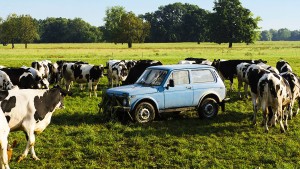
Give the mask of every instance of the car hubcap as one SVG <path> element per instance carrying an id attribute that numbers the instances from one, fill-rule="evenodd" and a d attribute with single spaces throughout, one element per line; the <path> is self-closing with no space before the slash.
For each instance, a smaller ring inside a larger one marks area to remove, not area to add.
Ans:
<path id="1" fill-rule="evenodd" d="M 208 115 L 209 116 L 213 114 L 214 110 L 214 106 L 211 104 L 207 104 L 207 106 L 206 104 L 204 108 L 206 115 Z"/>
<path id="2" fill-rule="evenodd" d="M 150 111 L 148 109 L 144 108 L 140 111 L 140 116 L 142 120 L 148 120 L 150 117 Z"/>

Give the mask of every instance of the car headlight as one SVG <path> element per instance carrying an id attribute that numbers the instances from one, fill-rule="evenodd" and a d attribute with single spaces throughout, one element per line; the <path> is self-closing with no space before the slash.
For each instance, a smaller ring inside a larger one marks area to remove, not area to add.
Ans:
<path id="1" fill-rule="evenodd" d="M 129 105 L 129 101 L 128 98 L 124 98 L 122 102 L 123 107 L 124 106 L 128 106 Z"/>

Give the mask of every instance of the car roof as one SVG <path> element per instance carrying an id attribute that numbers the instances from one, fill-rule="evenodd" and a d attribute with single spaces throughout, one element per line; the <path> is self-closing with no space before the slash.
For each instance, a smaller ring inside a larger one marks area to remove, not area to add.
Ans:
<path id="1" fill-rule="evenodd" d="M 215 68 L 209 65 L 195 64 L 175 64 L 173 65 L 167 65 L 151 66 L 147 68 L 150 69 L 158 69 L 169 70 L 184 69 L 192 69 L 207 68 Z"/>

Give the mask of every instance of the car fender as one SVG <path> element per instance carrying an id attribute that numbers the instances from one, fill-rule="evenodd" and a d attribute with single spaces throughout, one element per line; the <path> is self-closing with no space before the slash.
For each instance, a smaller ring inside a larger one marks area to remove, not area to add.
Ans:
<path id="1" fill-rule="evenodd" d="M 149 97 L 144 97 L 138 98 L 138 99 L 134 101 L 135 102 L 131 104 L 131 110 L 129 111 L 133 111 L 136 106 L 141 102 L 146 101 L 151 103 L 154 107 L 156 111 L 160 110 L 158 109 L 158 105 L 157 101 L 153 98 L 148 96 Z"/>
<path id="2" fill-rule="evenodd" d="M 208 96 L 213 96 L 218 99 L 216 100 L 219 104 L 222 100 L 223 99 L 219 96 L 220 95 L 216 93 L 218 92 L 214 92 L 210 91 L 209 92 L 205 92 L 199 100 L 198 103 L 197 107 L 199 107 L 203 99 L 207 97 Z"/>

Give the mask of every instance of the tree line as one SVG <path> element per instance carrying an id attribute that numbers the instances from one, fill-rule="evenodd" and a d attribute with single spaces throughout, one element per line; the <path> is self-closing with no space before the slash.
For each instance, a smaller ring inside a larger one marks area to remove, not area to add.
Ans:
<path id="1" fill-rule="evenodd" d="M 235 43 L 252 43 L 257 40 L 299 40 L 299 31 L 290 31 L 286 29 L 262 31 L 259 30 L 258 23 L 262 19 L 259 17 L 254 17 L 250 10 L 243 7 L 239 0 L 219 0 L 214 2 L 213 12 L 202 9 L 196 5 L 185 3 L 175 3 L 159 7 L 156 11 L 143 14 L 138 16 L 131 12 L 127 12 L 123 6 L 116 6 L 107 8 L 103 26 L 97 27 L 91 25 L 80 18 L 71 19 L 61 18 L 47 18 L 43 20 L 37 20 L 28 15 L 20 15 L 12 14 L 8 16 L 6 20 L 0 19 L 0 41 L 4 44 L 11 43 L 13 48 L 15 43 L 24 43 L 26 48 L 28 43 L 79 43 L 100 42 L 127 43 L 129 48 L 132 47 L 132 43 L 153 42 L 195 42 L 199 43 L 203 42 L 228 43 L 230 48 Z"/>
<path id="2" fill-rule="evenodd" d="M 281 28 L 283 29 L 275 30 L 274 29 L 266 30 L 262 31 L 261 34 L 260 40 L 263 41 L 300 41 L 300 30 L 294 30 L 292 31 L 286 28 Z"/>

